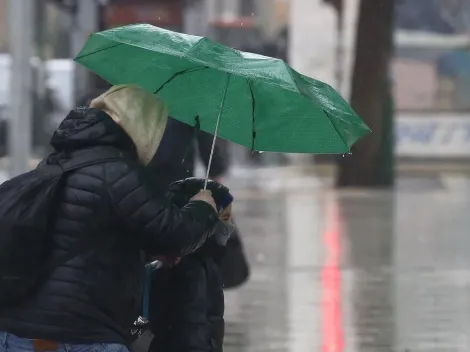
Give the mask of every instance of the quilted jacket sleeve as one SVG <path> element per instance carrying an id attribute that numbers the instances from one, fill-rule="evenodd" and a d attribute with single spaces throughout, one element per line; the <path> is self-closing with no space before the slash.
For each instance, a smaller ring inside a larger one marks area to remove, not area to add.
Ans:
<path id="1" fill-rule="evenodd" d="M 109 196 L 119 222 L 131 236 L 135 236 L 141 248 L 149 254 L 154 255 L 168 255 L 183 256 L 197 250 L 213 232 L 217 219 L 217 213 L 210 205 L 202 201 L 191 201 L 181 209 L 172 204 L 162 193 L 155 189 L 146 177 L 144 170 L 136 164 L 127 163 L 120 161 L 107 163 L 105 167 L 106 179 Z"/>

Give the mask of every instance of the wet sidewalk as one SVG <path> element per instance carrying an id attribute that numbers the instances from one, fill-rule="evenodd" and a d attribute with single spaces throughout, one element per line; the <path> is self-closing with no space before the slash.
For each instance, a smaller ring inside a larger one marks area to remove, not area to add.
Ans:
<path id="1" fill-rule="evenodd" d="M 399 178 L 396 192 L 336 191 L 331 188 L 332 179 L 316 177 L 298 168 L 274 168 L 257 171 L 243 168 L 234 168 L 232 176 L 227 181 L 236 198 L 234 210 L 252 268 L 252 278 L 242 289 L 226 292 L 226 352 L 425 352 L 469 352 L 470 348 L 470 179 L 467 174 L 436 174 Z"/>
<path id="2" fill-rule="evenodd" d="M 464 176 L 449 176 L 422 178 L 401 178 L 395 193 L 352 191 L 336 192 L 329 187 L 330 180 L 286 172 L 262 175 L 258 172 L 247 178 L 238 177 L 229 181 L 237 200 L 234 210 L 244 238 L 252 269 L 251 281 L 240 289 L 226 293 L 227 319 L 226 351 L 352 352 L 419 351 L 470 352 L 470 181 Z"/>

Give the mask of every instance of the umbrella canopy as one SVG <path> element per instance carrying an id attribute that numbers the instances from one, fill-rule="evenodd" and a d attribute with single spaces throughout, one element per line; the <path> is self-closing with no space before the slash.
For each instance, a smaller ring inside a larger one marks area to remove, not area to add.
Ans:
<path id="1" fill-rule="evenodd" d="M 168 105 L 170 116 L 192 125 L 198 124 L 201 129 L 254 150 L 263 151 L 299 153 L 347 153 L 354 142 L 371 131 L 338 93 L 328 85 L 298 73 L 281 60 L 228 48 L 207 38 L 183 34 L 144 24 L 125 26 L 92 34 L 75 60 L 114 85 L 121 84 L 136 84 L 151 92 L 159 95 Z"/>

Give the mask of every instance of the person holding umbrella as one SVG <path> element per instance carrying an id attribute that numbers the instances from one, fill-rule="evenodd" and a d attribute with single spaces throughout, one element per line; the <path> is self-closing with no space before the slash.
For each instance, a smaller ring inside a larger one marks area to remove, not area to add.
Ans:
<path id="1" fill-rule="evenodd" d="M 145 90 L 162 98 L 168 105 L 170 115 L 184 123 L 214 135 L 203 188 L 207 190 L 217 137 L 242 145 L 253 151 L 291 153 L 342 154 L 350 153 L 352 145 L 371 131 L 344 99 L 330 85 L 298 73 L 282 60 L 228 48 L 207 38 L 183 34 L 144 24 L 121 27 L 91 34 L 75 60 L 112 84 L 137 84 Z"/>
<path id="2" fill-rule="evenodd" d="M 90 351 L 126 352 L 129 334 L 133 322 L 140 310 L 144 281 L 144 258 L 141 253 L 181 257 L 195 251 L 212 236 L 219 221 L 214 200 L 209 191 L 199 191 L 182 207 L 175 206 L 152 182 L 145 169 L 158 148 L 167 122 L 167 107 L 161 99 L 133 85 L 115 86 L 92 101 L 89 108 L 81 107 L 72 110 L 56 130 L 51 140 L 55 152 L 42 162 L 38 169 L 46 177 L 54 165 L 76 163 L 76 168 L 68 170 L 61 178 L 58 191 L 44 207 L 51 208 L 47 224 L 44 253 L 33 266 L 23 267 L 27 264 L 15 261 L 16 257 L 25 258 L 28 248 L 28 239 L 14 242 L 1 241 L 2 245 L 20 243 L 9 262 L 5 262 L 5 255 L 0 262 L 0 297 L 10 297 L 13 301 L 0 301 L 0 352 Z M 26 272 L 25 281 L 36 275 L 38 280 L 21 299 L 8 294 L 3 283 L 18 277 L 17 272 Z M 5 226 L 22 222 L 24 215 L 17 211 L 0 221 L 2 239 L 23 235 L 19 232 L 5 233 Z M 35 200 L 21 199 L 25 210 Z M 38 207 L 31 207 L 32 211 L 39 212 Z M 3 253 L 9 252 L 9 248 L 2 248 Z M 13 271 L 14 276 L 3 274 Z M 10 268 L 15 263 L 19 268 Z"/>
<path id="3" fill-rule="evenodd" d="M 209 179 L 212 162 L 216 159 L 216 142 L 218 137 L 246 147 L 252 151 L 289 153 L 350 154 L 352 145 L 371 131 L 346 101 L 330 85 L 298 73 L 283 60 L 229 48 L 208 38 L 179 33 L 146 24 L 135 24 L 111 29 L 91 34 L 84 46 L 74 60 L 112 84 L 137 84 L 147 91 L 163 98 L 168 105 L 170 116 L 185 124 L 214 135 L 207 166 L 206 183 Z M 246 276 L 246 271 L 230 283 L 232 287 L 242 282 Z"/>

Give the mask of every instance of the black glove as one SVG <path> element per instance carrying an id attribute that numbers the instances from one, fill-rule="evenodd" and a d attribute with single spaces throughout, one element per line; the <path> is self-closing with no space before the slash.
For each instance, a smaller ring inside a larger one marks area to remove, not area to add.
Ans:
<path id="1" fill-rule="evenodd" d="M 191 198 L 204 188 L 205 179 L 193 177 L 178 181 L 170 184 L 167 192 L 167 196 L 176 206 L 181 207 L 185 206 L 189 202 Z M 206 188 L 211 191 L 219 212 L 233 202 L 233 197 L 230 193 L 230 190 L 225 186 L 215 181 L 209 180 Z"/>

